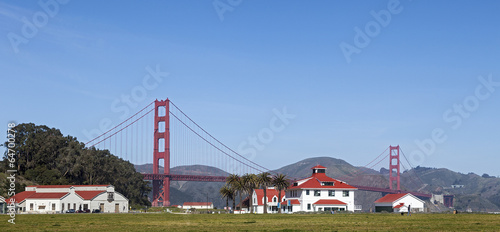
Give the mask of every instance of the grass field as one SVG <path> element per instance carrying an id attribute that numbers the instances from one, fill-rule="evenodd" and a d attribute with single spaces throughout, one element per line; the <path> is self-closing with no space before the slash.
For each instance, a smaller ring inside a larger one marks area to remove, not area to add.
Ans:
<path id="1" fill-rule="evenodd" d="M 69 214 L 47 215 L 16 215 L 16 225 L 8 223 L 9 216 L 0 214 L 0 231 L 129 231 L 236 231 L 240 230 L 259 231 L 384 231 L 500 231 L 500 215 L 486 214 L 415 214 L 411 216 L 392 214 L 307 214 L 279 215 L 275 214 L 261 215 L 245 215 L 217 214 L 213 215 L 201 214 L 190 214 L 186 215 L 162 213 L 140 213 L 136 214 Z"/>

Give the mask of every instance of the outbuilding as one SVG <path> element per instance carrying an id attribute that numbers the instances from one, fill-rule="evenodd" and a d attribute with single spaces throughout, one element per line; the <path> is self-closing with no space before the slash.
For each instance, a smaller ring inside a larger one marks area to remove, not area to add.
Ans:
<path id="1" fill-rule="evenodd" d="M 388 194 L 381 198 L 375 201 L 375 212 L 384 212 L 382 211 L 391 212 L 408 212 L 409 207 L 411 212 L 424 212 L 425 208 L 425 202 L 422 200 L 409 193 L 400 193 L 398 194 Z"/>

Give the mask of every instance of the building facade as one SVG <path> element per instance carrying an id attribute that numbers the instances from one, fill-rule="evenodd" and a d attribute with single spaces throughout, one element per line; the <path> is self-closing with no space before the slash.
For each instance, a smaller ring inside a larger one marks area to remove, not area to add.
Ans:
<path id="1" fill-rule="evenodd" d="M 401 193 L 399 194 L 388 194 L 381 198 L 375 201 L 375 212 L 384 212 L 382 211 L 391 212 L 408 212 L 408 208 L 410 208 L 411 212 L 424 212 L 425 208 L 425 202 L 422 200 L 409 193 Z"/>
<path id="2" fill-rule="evenodd" d="M 278 206 L 280 202 L 284 201 L 285 197 L 285 193 L 282 189 L 281 194 L 281 199 L 279 199 L 279 194 L 277 190 L 273 188 L 270 188 L 266 189 L 266 196 L 264 199 L 264 190 L 262 189 L 256 189 L 253 191 L 252 198 L 252 206 L 255 213 L 264 213 L 264 201 L 267 201 L 267 212 L 270 213 L 277 213 L 278 211 Z"/>
<path id="3" fill-rule="evenodd" d="M 312 174 L 310 177 L 296 181 L 286 190 L 286 195 L 281 207 L 283 213 L 291 213 L 300 211 L 309 212 L 332 211 L 355 211 L 358 207 L 355 206 L 354 197 L 356 188 L 342 181 L 326 176 L 326 168 L 320 165 L 318 165 L 312 168 Z"/>
<path id="4" fill-rule="evenodd" d="M 128 212 L 129 204 L 128 199 L 121 194 L 115 191 L 113 185 L 42 185 L 38 186 L 27 186 L 23 192 L 17 194 L 9 199 L 13 199 L 16 203 L 17 213 L 63 213 L 69 210 L 78 210 L 87 211 L 98 210 L 107 213 L 117 213 Z"/>

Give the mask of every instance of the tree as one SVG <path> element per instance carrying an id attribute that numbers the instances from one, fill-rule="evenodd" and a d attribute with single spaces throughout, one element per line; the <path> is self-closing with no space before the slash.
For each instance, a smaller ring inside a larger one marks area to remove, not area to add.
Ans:
<path id="1" fill-rule="evenodd" d="M 270 176 L 271 174 L 268 172 L 264 172 L 257 175 L 257 182 L 260 187 L 263 188 L 264 198 L 264 214 L 267 214 L 267 188 L 271 183 L 272 180 Z"/>
<path id="2" fill-rule="evenodd" d="M 219 191 L 220 195 L 224 198 L 226 199 L 226 210 L 227 212 L 229 202 L 230 201 L 228 200 L 233 198 L 233 193 L 231 189 L 228 185 L 224 185 Z"/>
<path id="3" fill-rule="evenodd" d="M 229 186 L 232 191 L 233 199 L 233 214 L 236 206 L 235 201 L 236 203 L 236 192 L 239 192 L 240 200 L 241 202 L 241 191 L 243 190 L 243 186 L 241 184 L 241 178 L 236 174 L 232 174 L 228 176 L 226 180 L 226 184 Z M 241 203 L 240 206 L 241 208 Z"/>
<path id="4" fill-rule="evenodd" d="M 290 183 L 287 178 L 286 175 L 282 174 L 278 174 L 274 176 L 273 177 L 272 184 L 275 186 L 278 191 L 278 201 L 281 202 L 281 192 L 282 190 L 286 190 L 290 185 Z M 281 207 L 278 208 L 278 213 L 281 213 Z"/>
<path id="5" fill-rule="evenodd" d="M 257 180 L 257 176 L 258 175 L 246 173 L 248 174 L 243 175 L 242 178 L 243 185 L 246 193 L 248 193 L 250 200 L 249 198 L 249 202 L 250 212 L 253 213 L 253 201 L 252 196 L 254 189 L 258 187 Z"/>

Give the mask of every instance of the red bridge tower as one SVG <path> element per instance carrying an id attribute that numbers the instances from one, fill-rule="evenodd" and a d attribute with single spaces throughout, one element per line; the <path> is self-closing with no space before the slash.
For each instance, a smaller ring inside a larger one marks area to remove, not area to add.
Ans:
<path id="1" fill-rule="evenodd" d="M 170 178 L 170 150 L 169 105 L 169 99 L 159 101 L 155 100 L 154 132 L 153 170 L 153 174 L 159 174 L 160 160 L 163 159 L 164 163 L 164 176 L 163 180 L 152 180 L 153 194 L 153 199 L 152 206 L 170 206 L 169 196 Z"/>
<path id="2" fill-rule="evenodd" d="M 389 168 L 389 173 L 390 189 L 392 190 L 394 187 L 394 181 L 398 182 L 397 183 L 397 189 L 395 190 L 400 190 L 400 164 L 399 153 L 400 149 L 399 145 L 397 146 L 390 146 L 389 161 L 390 161 Z"/>

